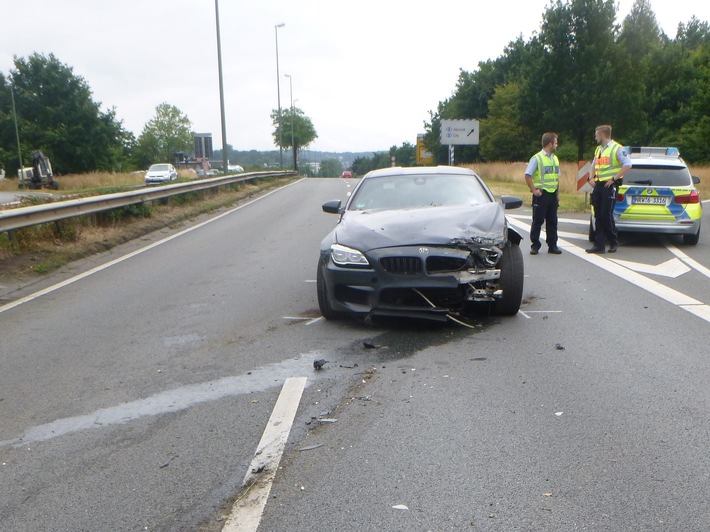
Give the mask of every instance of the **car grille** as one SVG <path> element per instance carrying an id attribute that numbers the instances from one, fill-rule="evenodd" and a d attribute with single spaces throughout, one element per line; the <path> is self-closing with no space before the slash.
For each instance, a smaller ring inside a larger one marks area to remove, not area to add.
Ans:
<path id="1" fill-rule="evenodd" d="M 406 275 L 411 274 L 421 274 L 423 269 L 423 263 L 419 257 L 384 257 L 380 259 L 380 264 L 384 270 L 389 273 Z"/>
<path id="2" fill-rule="evenodd" d="M 426 265 L 428 273 L 436 273 L 462 271 L 466 266 L 466 260 L 458 257 L 446 257 L 432 256 L 427 258 Z"/>

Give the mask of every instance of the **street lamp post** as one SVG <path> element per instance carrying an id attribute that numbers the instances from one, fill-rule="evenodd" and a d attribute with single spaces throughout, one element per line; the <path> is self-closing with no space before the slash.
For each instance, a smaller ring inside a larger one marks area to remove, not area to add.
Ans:
<path id="1" fill-rule="evenodd" d="M 18 180 L 22 183 L 26 177 L 24 172 L 22 156 L 21 151 L 19 131 L 18 124 L 16 108 L 15 106 L 14 91 L 12 83 L 10 85 L 11 97 L 15 129 L 17 145 L 19 163 L 20 169 L 18 173 Z"/>
<path id="2" fill-rule="evenodd" d="M 282 137 L 282 132 L 281 128 L 282 118 L 280 96 L 280 85 L 279 62 L 278 39 L 278 28 L 284 27 L 286 23 L 282 23 L 275 25 L 276 49 L 276 59 L 277 81 L 278 114 L 279 142 L 280 163 L 280 167 L 283 168 L 283 160 Z"/>
<path id="3" fill-rule="evenodd" d="M 292 86 L 292 76 L 288 74 L 284 76 L 289 78 L 290 98 L 290 111 L 291 115 L 290 119 L 291 123 L 291 144 L 293 152 L 293 160 L 294 170 L 297 171 L 296 150 L 294 140 L 294 104 Z"/>
<path id="4" fill-rule="evenodd" d="M 228 162 L 226 136 L 225 113 L 223 82 L 222 62 L 221 49 L 220 30 L 219 15 L 218 0 L 215 0 L 216 30 L 217 41 L 218 63 L 219 85 L 221 116 L 222 153 L 223 157 L 223 173 L 225 176 L 228 172 Z"/>

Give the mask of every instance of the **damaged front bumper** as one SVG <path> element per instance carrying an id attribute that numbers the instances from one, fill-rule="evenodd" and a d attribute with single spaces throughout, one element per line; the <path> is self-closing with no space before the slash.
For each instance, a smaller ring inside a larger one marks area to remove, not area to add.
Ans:
<path id="1" fill-rule="evenodd" d="M 495 301 L 503 295 L 498 283 L 502 272 L 497 266 L 503 252 L 498 246 L 484 246 L 471 248 L 427 246 L 406 246 L 373 250 L 366 255 L 371 268 L 340 267 L 332 262 L 328 251 L 322 252 L 321 263 L 330 303 L 334 311 L 361 315 L 409 317 L 432 319 L 444 321 L 452 314 L 459 314 L 470 303 Z"/>

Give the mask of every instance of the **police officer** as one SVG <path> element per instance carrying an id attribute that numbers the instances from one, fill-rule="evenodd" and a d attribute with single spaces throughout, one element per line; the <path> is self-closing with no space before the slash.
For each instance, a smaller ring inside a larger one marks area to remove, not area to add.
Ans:
<path id="1" fill-rule="evenodd" d="M 591 174 L 588 179 L 594 186 L 591 197 L 591 203 L 594 209 L 595 221 L 595 237 L 594 244 L 591 248 L 584 250 L 588 253 L 605 253 L 605 244 L 608 239 L 610 253 L 616 252 L 618 245 L 618 237 L 613 216 L 613 212 L 616 200 L 617 188 L 626 172 L 633 166 L 626 149 L 611 138 L 612 129 L 610 125 L 601 125 L 595 129 L 595 138 L 599 145 L 596 149 Z"/>
<path id="2" fill-rule="evenodd" d="M 554 153 L 558 145 L 558 138 L 556 134 L 551 132 L 545 132 L 542 137 L 542 150 L 531 158 L 525 172 L 525 179 L 532 194 L 533 217 L 530 233 L 532 255 L 537 255 L 541 247 L 540 235 L 543 222 L 546 227 L 546 242 L 548 246 L 548 253 L 561 254 L 561 249 L 557 246 L 558 236 L 557 228 L 558 224 L 559 189 L 560 166 L 558 158 Z"/>

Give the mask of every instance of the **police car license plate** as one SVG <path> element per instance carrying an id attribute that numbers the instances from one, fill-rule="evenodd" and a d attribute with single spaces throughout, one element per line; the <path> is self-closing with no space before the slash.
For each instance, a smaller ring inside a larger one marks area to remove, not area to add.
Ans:
<path id="1" fill-rule="evenodd" d="M 662 205 L 667 205 L 667 198 L 664 196 L 632 196 L 632 204 L 639 204 Z"/>

